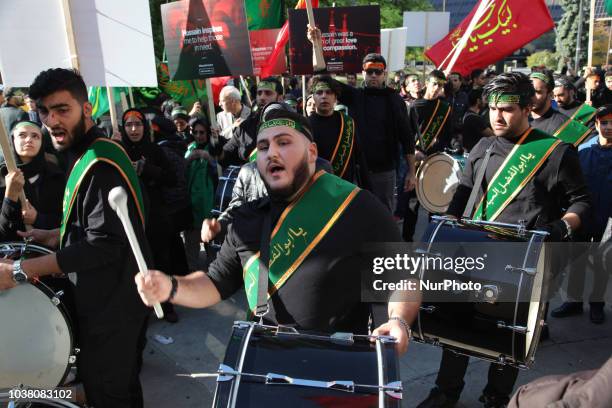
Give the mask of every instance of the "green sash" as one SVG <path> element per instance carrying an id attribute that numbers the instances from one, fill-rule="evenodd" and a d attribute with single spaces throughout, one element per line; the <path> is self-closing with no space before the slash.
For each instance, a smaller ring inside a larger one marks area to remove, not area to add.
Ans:
<path id="1" fill-rule="evenodd" d="M 577 147 L 591 132 L 591 129 L 579 122 L 570 118 L 558 129 L 554 132 L 553 136 L 558 138 L 564 142 L 571 144 Z"/>
<path id="2" fill-rule="evenodd" d="M 435 142 L 439 134 L 444 127 L 449 116 L 451 109 L 450 105 L 440 99 L 437 99 L 435 108 L 425 128 L 421 132 L 423 142 L 426 147 L 420 147 L 426 152 Z M 421 141 L 417 139 L 417 146 L 419 146 Z"/>
<path id="3" fill-rule="evenodd" d="M 257 158 L 257 148 L 254 148 L 252 152 L 249 154 L 248 159 L 249 162 L 255 162 Z"/>
<path id="4" fill-rule="evenodd" d="M 489 183 L 487 190 L 477 207 L 473 219 L 494 221 L 507 206 L 520 192 L 536 173 L 556 147 L 560 144 L 562 140 L 530 127 L 521 137 Z"/>
<path id="5" fill-rule="evenodd" d="M 570 118 L 574 120 L 585 125 L 593 118 L 596 112 L 596 109 L 589 105 L 585 103 L 583 103 Z"/>
<path id="6" fill-rule="evenodd" d="M 341 122 L 340 133 L 338 139 L 338 141 L 330 160 L 334 174 L 339 177 L 343 177 L 349 164 L 354 142 L 354 132 L 355 128 L 353 119 L 349 116 L 341 112 Z"/>
<path id="7" fill-rule="evenodd" d="M 304 193 L 284 210 L 271 234 L 270 245 L 269 278 L 268 298 L 274 294 L 292 275 L 333 226 L 360 190 L 354 185 L 324 171 L 319 171 L 312 178 Z M 250 310 L 254 310 L 257 303 L 259 264 L 260 251 L 248 260 L 243 269 L 245 289 Z"/>
<path id="8" fill-rule="evenodd" d="M 109 139 L 97 138 L 90 146 L 87 150 L 76 162 L 71 171 L 64 191 L 62 220 L 60 228 L 60 248 L 64 244 L 64 235 L 72 210 L 74 203 L 82 181 L 95 163 L 104 162 L 109 164 L 116 168 L 127 183 L 131 194 L 135 201 L 139 215 L 144 227 L 144 208 L 141 190 L 139 184 L 138 177 L 128 156 L 124 149 L 117 143 Z"/>

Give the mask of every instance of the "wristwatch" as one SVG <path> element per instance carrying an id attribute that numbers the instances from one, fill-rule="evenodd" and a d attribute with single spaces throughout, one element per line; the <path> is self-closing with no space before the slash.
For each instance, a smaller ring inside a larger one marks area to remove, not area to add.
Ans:
<path id="1" fill-rule="evenodd" d="M 394 320 L 399 322 L 404 328 L 406 331 L 408 338 L 411 338 L 412 334 L 412 332 L 409 324 L 402 318 L 398 316 L 393 316 L 388 319 L 390 321 Z"/>
<path id="2" fill-rule="evenodd" d="M 18 284 L 24 283 L 26 282 L 28 278 L 24 271 L 22 269 L 21 264 L 22 260 L 20 259 L 13 263 L 13 280 Z"/>

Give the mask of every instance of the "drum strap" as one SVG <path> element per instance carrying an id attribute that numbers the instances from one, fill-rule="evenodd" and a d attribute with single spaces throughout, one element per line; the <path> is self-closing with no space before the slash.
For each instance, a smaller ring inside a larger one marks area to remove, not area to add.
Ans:
<path id="1" fill-rule="evenodd" d="M 424 153 L 426 149 L 423 139 L 419 124 L 419 119 L 417 109 L 416 111 L 416 108 L 411 110 L 414 114 L 415 115 L 411 115 L 411 119 L 413 119 L 413 125 L 416 131 L 417 138 L 419 143 L 422 148 Z"/>
<path id="2" fill-rule="evenodd" d="M 479 167 L 476 176 L 472 189 L 471 193 L 464 211 L 462 218 L 471 218 L 474 210 L 474 206 L 476 202 L 477 196 L 483 181 L 485 175 L 486 169 L 491 153 L 493 145 L 496 141 L 493 141 L 486 151 L 483 161 Z"/>
<path id="3" fill-rule="evenodd" d="M 267 295 L 268 295 L 269 281 L 270 240 L 271 234 L 271 216 L 269 212 L 264 216 L 260 248 L 260 257 L 258 277 L 257 298 L 257 304 L 255 310 L 255 315 L 261 319 L 266 315 L 269 309 Z"/>

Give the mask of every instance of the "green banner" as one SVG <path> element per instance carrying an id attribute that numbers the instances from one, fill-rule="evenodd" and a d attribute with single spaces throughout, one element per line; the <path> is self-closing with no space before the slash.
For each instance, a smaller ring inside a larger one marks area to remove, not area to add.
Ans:
<path id="1" fill-rule="evenodd" d="M 349 164 L 354 142 L 354 122 L 351 117 L 341 112 L 341 126 L 337 144 L 335 148 L 330 161 L 334 174 L 339 177 L 343 177 Z"/>
<path id="2" fill-rule="evenodd" d="M 245 0 L 245 5 L 248 28 L 249 31 L 255 30 L 280 28 L 284 22 L 283 15 L 283 0 Z"/>
<path id="3" fill-rule="evenodd" d="M 553 135 L 558 138 L 564 142 L 577 146 L 581 144 L 587 136 L 591 133 L 591 129 L 587 127 L 575 120 L 569 119 L 558 129 L 557 129 Z"/>
<path id="4" fill-rule="evenodd" d="M 483 220 L 494 221 L 506 207 L 521 191 L 547 159 L 557 145 L 561 143 L 560 139 L 530 127 L 521 137 L 488 184 L 487 189 L 476 209 L 473 218 L 477 220 Z"/>
<path id="5" fill-rule="evenodd" d="M 182 80 L 174 81 L 170 80 L 168 64 L 164 63 L 158 63 L 158 75 L 159 87 L 162 91 L 170 96 L 174 100 L 178 102 L 183 106 L 189 108 L 198 100 L 204 101 L 206 97 L 206 84 L 205 80 Z"/>
<path id="6" fill-rule="evenodd" d="M 319 171 L 313 177 L 305 192 L 282 213 L 271 235 L 270 244 L 269 279 L 268 296 L 272 296 L 291 276 L 332 227 L 360 190 L 357 186 L 352 184 L 324 171 Z M 260 252 L 249 258 L 244 268 L 244 285 L 250 309 L 254 310 L 257 304 L 259 265 Z"/>
<path id="7" fill-rule="evenodd" d="M 584 125 L 587 125 L 589 121 L 593 118 L 597 110 L 584 102 L 570 118 Z"/>
<path id="8" fill-rule="evenodd" d="M 106 87 L 90 87 L 88 91 L 88 99 L 92 106 L 92 118 L 95 120 L 108 113 L 110 109 L 110 104 Z M 114 102 L 119 104 L 121 100 L 121 93 L 124 93 L 128 98 L 128 88 L 122 87 L 112 87 Z"/>
<path id="9" fill-rule="evenodd" d="M 118 143 L 109 139 L 101 138 L 97 138 L 81 157 L 77 161 L 73 167 L 68 178 L 65 189 L 63 198 L 62 207 L 63 212 L 60 228 L 60 247 L 63 246 L 64 235 L 72 210 L 78 192 L 82 181 L 95 163 L 104 162 L 109 164 L 116 168 L 127 183 L 130 190 L 129 192 L 135 201 L 143 227 L 145 220 L 144 207 L 143 200 L 138 177 L 128 156 L 124 149 Z"/>

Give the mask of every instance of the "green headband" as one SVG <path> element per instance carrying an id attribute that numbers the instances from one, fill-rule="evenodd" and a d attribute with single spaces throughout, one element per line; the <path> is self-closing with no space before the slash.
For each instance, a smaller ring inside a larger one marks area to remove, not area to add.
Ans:
<path id="1" fill-rule="evenodd" d="M 541 80 L 548 85 L 550 85 L 550 78 L 546 75 L 542 73 L 538 72 L 535 72 L 530 74 L 530 78 L 534 79 L 533 78 Z"/>
<path id="2" fill-rule="evenodd" d="M 22 121 L 14 125 L 13 130 L 13 131 L 17 131 L 19 129 L 24 127 L 29 126 L 36 128 L 38 131 L 42 133 L 42 130 L 39 125 L 33 122 L 27 121 Z"/>
<path id="3" fill-rule="evenodd" d="M 313 94 L 314 93 L 318 91 L 332 90 L 328 83 L 324 82 L 318 82 L 315 86 L 313 90 Z"/>
<path id="4" fill-rule="evenodd" d="M 258 130 L 258 133 L 270 128 L 283 126 L 292 128 L 304 134 L 308 139 L 312 141 L 312 136 L 309 130 L 305 129 L 302 124 L 291 119 L 285 118 L 279 118 L 275 119 L 271 119 L 266 121 L 261 124 Z"/>
<path id="5" fill-rule="evenodd" d="M 498 92 L 494 92 L 488 96 L 488 100 L 489 104 L 505 103 L 514 104 L 520 104 L 521 100 L 521 95 L 517 94 Z"/>
<path id="6" fill-rule="evenodd" d="M 257 90 L 270 90 L 276 92 L 276 86 L 273 82 L 265 81 L 260 81 L 257 86 Z"/>

